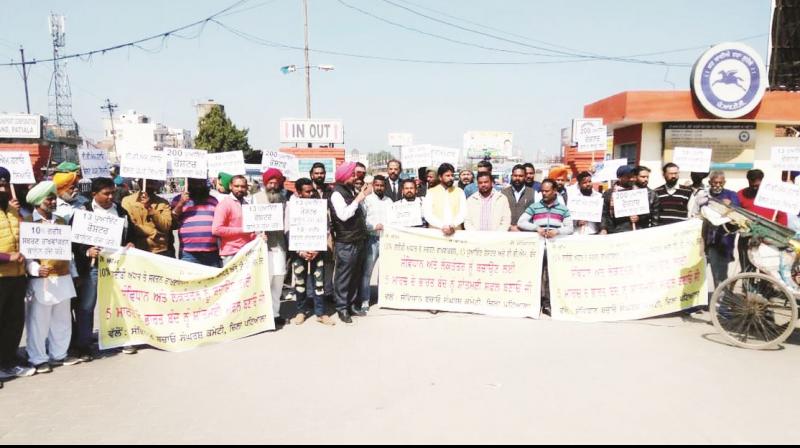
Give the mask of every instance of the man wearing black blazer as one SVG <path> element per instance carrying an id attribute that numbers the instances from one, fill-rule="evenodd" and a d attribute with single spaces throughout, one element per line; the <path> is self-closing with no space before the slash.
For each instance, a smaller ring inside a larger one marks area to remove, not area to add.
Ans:
<path id="1" fill-rule="evenodd" d="M 388 175 L 386 181 L 386 191 L 385 196 L 395 202 L 399 201 L 402 197 L 402 183 L 400 177 L 402 170 L 402 163 L 397 160 L 392 160 L 388 162 Z"/>

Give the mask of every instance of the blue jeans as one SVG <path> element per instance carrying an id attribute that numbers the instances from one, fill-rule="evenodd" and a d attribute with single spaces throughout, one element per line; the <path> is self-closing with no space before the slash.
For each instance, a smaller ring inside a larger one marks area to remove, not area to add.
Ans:
<path id="1" fill-rule="evenodd" d="M 380 248 L 380 238 L 377 236 L 370 236 L 366 243 L 365 252 L 364 273 L 362 278 L 359 297 L 362 303 L 369 303 L 371 299 L 371 278 L 379 256 Z"/>
<path id="2" fill-rule="evenodd" d="M 216 268 L 222 268 L 222 262 L 218 252 L 190 252 L 182 251 L 180 259 L 184 261 Z"/>
<path id="3" fill-rule="evenodd" d="M 76 313 L 77 335 L 76 341 L 77 349 L 84 354 L 90 352 L 93 339 L 94 310 L 97 302 L 98 280 L 98 270 L 94 266 L 83 279 L 83 283 L 80 292 Z"/>

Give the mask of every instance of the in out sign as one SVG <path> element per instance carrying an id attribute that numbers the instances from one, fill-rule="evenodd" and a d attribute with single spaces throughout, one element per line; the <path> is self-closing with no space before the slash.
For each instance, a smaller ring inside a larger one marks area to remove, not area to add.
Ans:
<path id="1" fill-rule="evenodd" d="M 311 120 L 283 119 L 280 123 L 281 143 L 307 143 L 330 144 L 344 144 L 344 133 L 341 120 Z"/>

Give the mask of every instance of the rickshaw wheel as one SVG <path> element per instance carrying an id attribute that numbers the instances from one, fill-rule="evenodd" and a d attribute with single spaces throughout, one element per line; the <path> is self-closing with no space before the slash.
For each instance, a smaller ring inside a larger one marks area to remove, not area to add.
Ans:
<path id="1" fill-rule="evenodd" d="M 742 348 L 762 350 L 774 348 L 787 340 L 794 330 L 798 319 L 798 310 L 797 301 L 792 293 L 777 280 L 767 275 L 756 273 L 745 273 L 736 276 L 721 284 L 714 293 L 709 307 L 714 325 L 730 343 Z"/>

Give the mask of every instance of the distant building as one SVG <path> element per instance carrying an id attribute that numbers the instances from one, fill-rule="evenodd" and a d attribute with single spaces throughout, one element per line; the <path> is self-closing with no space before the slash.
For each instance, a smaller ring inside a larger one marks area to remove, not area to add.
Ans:
<path id="1" fill-rule="evenodd" d="M 112 129 L 110 119 L 104 119 L 105 137 L 105 142 L 112 142 L 112 146 L 116 145 L 117 154 L 127 151 L 156 150 L 161 150 L 165 147 L 191 148 L 192 144 L 192 138 L 191 131 L 184 129 L 170 128 L 160 123 L 153 122 L 151 118 L 134 110 L 131 110 L 115 118 Z"/>
<path id="2" fill-rule="evenodd" d="M 196 108 L 198 116 L 198 123 L 207 115 L 209 114 L 214 107 L 220 107 L 224 113 L 224 105 L 217 102 L 210 98 L 208 101 L 202 102 L 196 104 Z"/>

